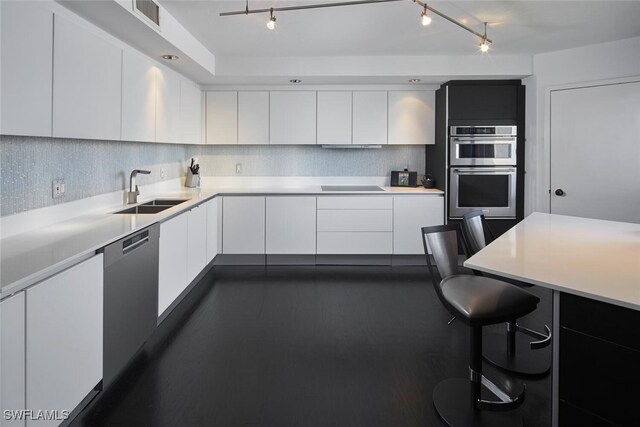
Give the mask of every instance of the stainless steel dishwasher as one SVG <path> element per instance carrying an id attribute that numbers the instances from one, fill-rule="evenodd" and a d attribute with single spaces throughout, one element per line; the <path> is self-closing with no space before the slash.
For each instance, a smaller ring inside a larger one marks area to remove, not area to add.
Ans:
<path id="1" fill-rule="evenodd" d="M 156 224 L 126 237 L 104 248 L 104 327 L 103 350 L 103 383 L 105 387 L 113 381 L 155 329 L 157 322 L 158 292 L 158 271 L 159 225 Z"/>

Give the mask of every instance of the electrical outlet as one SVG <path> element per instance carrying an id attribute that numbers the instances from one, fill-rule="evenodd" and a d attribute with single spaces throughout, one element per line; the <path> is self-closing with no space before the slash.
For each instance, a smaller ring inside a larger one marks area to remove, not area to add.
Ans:
<path id="1" fill-rule="evenodd" d="M 52 195 L 53 199 L 63 197 L 66 189 L 65 188 L 65 184 L 64 180 L 60 179 L 54 179 L 52 182 Z"/>
<path id="2" fill-rule="evenodd" d="M 163 181 L 165 178 L 165 170 L 164 168 L 160 168 L 160 177 Z"/>
<path id="3" fill-rule="evenodd" d="M 241 163 L 237 163 L 235 166 L 235 173 L 237 174 L 241 174 L 242 172 L 242 167 Z"/>

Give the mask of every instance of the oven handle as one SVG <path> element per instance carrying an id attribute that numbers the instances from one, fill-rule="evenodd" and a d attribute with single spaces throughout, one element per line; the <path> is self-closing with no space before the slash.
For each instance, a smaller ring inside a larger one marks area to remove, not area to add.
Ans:
<path id="1" fill-rule="evenodd" d="M 481 168 L 483 169 L 475 168 L 454 168 L 453 171 L 456 172 L 460 172 L 472 174 L 491 174 L 507 172 L 512 173 L 517 170 L 514 168 L 498 168 L 500 169 L 493 168 L 489 169 Z"/>
<path id="2" fill-rule="evenodd" d="M 498 137 L 476 138 L 468 138 L 452 137 L 451 139 L 458 142 L 485 143 L 516 143 L 518 138 L 512 137 Z"/>

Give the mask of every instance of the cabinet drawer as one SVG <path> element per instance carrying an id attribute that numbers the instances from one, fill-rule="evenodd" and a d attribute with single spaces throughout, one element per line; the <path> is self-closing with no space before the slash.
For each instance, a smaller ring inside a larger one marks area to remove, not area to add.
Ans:
<path id="1" fill-rule="evenodd" d="M 317 254 L 391 254 L 392 248 L 393 232 L 317 232 Z"/>
<path id="2" fill-rule="evenodd" d="M 328 196 L 326 197 L 318 197 L 317 204 L 318 209 L 385 209 L 392 210 L 392 197 L 368 196 Z"/>
<path id="3" fill-rule="evenodd" d="M 393 231 L 393 218 L 391 210 L 319 210 L 317 214 L 317 231 L 322 232 L 359 231 L 390 232 Z"/>

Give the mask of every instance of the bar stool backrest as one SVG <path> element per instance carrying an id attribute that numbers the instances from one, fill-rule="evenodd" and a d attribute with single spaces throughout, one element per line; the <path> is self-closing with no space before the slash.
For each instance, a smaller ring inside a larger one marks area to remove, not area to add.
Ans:
<path id="1" fill-rule="evenodd" d="M 452 275 L 461 274 L 458 264 L 458 246 L 459 226 L 457 225 L 446 225 L 427 227 L 422 227 L 422 235 L 423 245 L 429 269 L 435 286 L 439 284 L 437 280 L 429 254 L 433 256 L 437 270 L 442 280 Z"/>
<path id="2" fill-rule="evenodd" d="M 485 237 L 485 231 L 493 241 L 493 237 L 486 223 L 486 220 L 481 210 L 476 210 L 463 215 L 462 220 L 462 229 L 470 257 L 485 247 L 488 243 Z"/>

